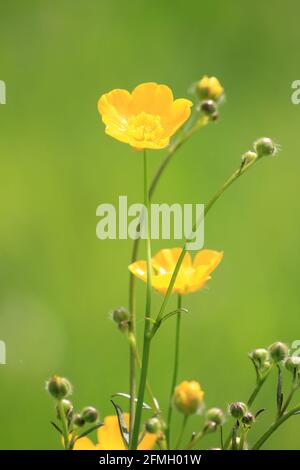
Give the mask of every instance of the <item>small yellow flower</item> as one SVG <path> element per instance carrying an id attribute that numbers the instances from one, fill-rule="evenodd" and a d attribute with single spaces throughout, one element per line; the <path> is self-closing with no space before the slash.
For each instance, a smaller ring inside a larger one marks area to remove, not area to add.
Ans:
<path id="1" fill-rule="evenodd" d="M 118 140 L 128 144 L 137 149 L 160 149 L 167 146 L 171 137 L 183 124 L 190 117 L 192 102 L 186 99 L 178 99 L 174 100 L 172 92 L 168 86 L 151 82 L 138 85 L 131 93 L 123 89 L 115 89 L 101 96 L 98 103 L 98 109 L 103 121 L 106 126 L 105 132 L 109 135 Z"/>
<path id="2" fill-rule="evenodd" d="M 175 389 L 173 399 L 175 405 L 178 410 L 186 415 L 194 414 L 198 411 L 201 406 L 204 397 L 204 393 L 200 385 L 197 381 L 182 381 Z"/>
<path id="3" fill-rule="evenodd" d="M 118 420 L 117 416 L 109 416 L 104 419 L 104 424 L 97 431 L 98 443 L 94 444 L 88 437 L 84 437 L 76 441 L 74 446 L 74 450 L 126 450 L 120 431 L 119 426 Z M 157 437 L 155 434 L 146 433 L 138 446 L 138 450 L 150 450 L 154 447 Z M 127 427 L 129 426 L 129 414 L 124 412 L 124 417 Z"/>
<path id="4" fill-rule="evenodd" d="M 223 252 L 219 252 L 205 249 L 198 252 L 192 264 L 190 253 L 186 253 L 173 288 L 173 292 L 183 295 L 196 291 L 204 287 L 206 282 L 210 279 L 210 275 L 216 268 L 220 262 L 223 256 Z M 182 250 L 181 248 L 162 249 L 151 259 L 152 271 L 152 287 L 160 293 L 165 294 L 169 285 L 173 273 L 177 262 Z M 129 265 L 129 270 L 137 277 L 147 283 L 147 265 L 146 261 L 137 261 Z"/>
<path id="5" fill-rule="evenodd" d="M 197 84 L 197 91 L 201 99 L 210 99 L 216 101 L 218 101 L 224 93 L 224 89 L 221 85 L 219 81 L 216 77 L 212 77 L 204 76 Z"/>

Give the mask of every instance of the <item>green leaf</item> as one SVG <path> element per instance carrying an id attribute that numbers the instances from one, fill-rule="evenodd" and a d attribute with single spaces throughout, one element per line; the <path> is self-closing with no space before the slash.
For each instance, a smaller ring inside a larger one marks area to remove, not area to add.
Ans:
<path id="1" fill-rule="evenodd" d="M 169 318 L 175 315 L 182 313 L 188 313 L 188 310 L 184 308 L 180 308 L 170 312 L 163 316 L 160 320 L 155 322 L 152 331 L 152 338 L 163 322 Z"/>
<path id="2" fill-rule="evenodd" d="M 98 423 L 100 422 L 96 423 L 96 424 L 89 428 L 85 431 L 78 435 L 75 440 L 76 441 L 81 438 L 87 436 L 89 434 L 104 425 L 102 424 L 104 423 Z"/>
<path id="3" fill-rule="evenodd" d="M 52 421 L 50 422 L 51 424 L 56 430 L 57 431 L 62 435 L 63 435 L 63 433 L 61 429 L 57 426 L 55 422 Z"/>
<path id="4" fill-rule="evenodd" d="M 277 407 L 278 415 L 280 415 L 281 410 L 283 401 L 282 384 L 282 372 L 280 366 L 277 366 L 278 370 L 278 374 L 277 389 Z"/>
<path id="5" fill-rule="evenodd" d="M 263 408 L 259 410 L 258 410 L 255 415 L 255 419 L 267 409 Z"/>
<path id="6" fill-rule="evenodd" d="M 126 448 L 130 447 L 129 446 L 129 433 L 126 424 L 123 412 L 120 406 L 117 404 L 112 400 L 111 401 L 115 409 L 118 419 L 119 427 L 121 434 L 123 440 Z"/>
<path id="7" fill-rule="evenodd" d="M 111 395 L 111 397 L 117 397 L 115 396 L 122 397 L 130 399 L 131 398 L 130 394 L 125 393 L 121 392 L 117 392 L 117 393 Z M 151 406 L 144 402 L 143 403 L 143 407 L 144 409 L 151 410 L 152 408 Z M 137 400 L 139 399 L 135 398 L 135 402 L 139 401 Z"/>

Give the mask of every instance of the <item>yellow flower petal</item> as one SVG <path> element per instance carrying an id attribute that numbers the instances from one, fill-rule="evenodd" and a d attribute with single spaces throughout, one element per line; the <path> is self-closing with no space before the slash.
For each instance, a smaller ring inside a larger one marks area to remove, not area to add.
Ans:
<path id="1" fill-rule="evenodd" d="M 160 274 L 168 272 L 173 271 L 182 251 L 182 248 L 174 248 L 172 249 L 163 249 L 158 252 L 152 259 L 153 266 L 157 269 Z M 183 261 L 181 266 L 187 268 L 191 267 L 191 258 L 190 253 L 186 253 Z"/>
<path id="2" fill-rule="evenodd" d="M 223 252 L 219 252 L 212 250 L 202 250 L 196 255 L 193 264 L 189 253 L 185 254 L 183 262 L 179 270 L 172 292 L 185 295 L 203 288 L 206 282 L 210 279 L 210 275 L 220 262 L 223 256 Z M 182 251 L 181 248 L 162 249 L 151 259 L 152 271 L 152 287 L 160 293 L 164 294 L 166 293 L 178 260 Z M 137 277 L 145 282 L 147 281 L 147 264 L 145 260 L 141 260 L 133 263 L 129 266 L 129 270 Z"/>
<path id="3" fill-rule="evenodd" d="M 167 146 L 171 137 L 184 122 L 190 117 L 192 102 L 185 99 L 178 99 L 174 101 L 171 89 L 165 85 L 160 85 L 153 82 L 138 85 L 131 94 L 127 90 L 117 89 L 101 96 L 98 103 L 98 109 L 103 121 L 106 126 L 105 130 L 107 134 L 120 141 L 128 144 L 137 149 L 142 149 L 146 148 L 155 149 L 160 149 Z"/>
<path id="4" fill-rule="evenodd" d="M 74 450 L 96 450 L 96 447 L 94 443 L 87 437 L 82 437 L 75 442 L 74 446 Z"/>
<path id="5" fill-rule="evenodd" d="M 205 249 L 198 252 L 194 260 L 193 265 L 194 268 L 197 268 L 198 266 L 205 265 L 209 266 L 209 273 L 210 273 L 215 270 L 221 261 L 224 253 L 212 250 Z"/>
<path id="6" fill-rule="evenodd" d="M 98 445 L 100 450 L 126 450 L 119 428 L 119 425 L 117 416 L 107 416 L 104 420 L 104 425 L 97 429 L 97 434 L 99 443 Z M 128 426 L 129 416 L 124 414 L 125 419 Z"/>

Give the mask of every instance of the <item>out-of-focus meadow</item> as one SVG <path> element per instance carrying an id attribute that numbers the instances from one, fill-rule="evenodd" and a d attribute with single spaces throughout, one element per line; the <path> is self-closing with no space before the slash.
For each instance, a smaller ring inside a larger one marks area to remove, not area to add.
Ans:
<path id="1" fill-rule="evenodd" d="M 263 161 L 226 193 L 206 219 L 205 247 L 225 251 L 224 259 L 206 289 L 183 300 L 190 313 L 184 317 L 179 379 L 198 379 L 206 393 L 205 400 L 208 406 L 226 406 L 232 400 L 246 400 L 253 386 L 254 373 L 246 353 L 255 347 L 264 347 L 278 339 L 288 342 L 300 338 L 299 295 L 299 199 L 297 191 L 300 168 L 299 151 L 300 108 L 291 103 L 291 83 L 300 77 L 298 54 L 300 4 L 295 1 L 281 2 L 195 1 L 72 1 L 2 0 L 0 11 L 0 77 L 7 85 L 7 104 L 0 107 L 1 136 L 0 235 L 0 337 L 7 345 L 7 365 L 0 367 L 0 448 L 58 448 L 59 438 L 49 423 L 53 416 L 53 403 L 44 390 L 44 380 L 54 372 L 67 376 L 74 384 L 74 403 L 79 407 L 88 404 L 98 406 L 102 416 L 113 413 L 110 396 L 113 392 L 128 391 L 127 342 L 109 318 L 109 311 L 118 305 L 127 305 L 131 241 L 99 241 L 96 237 L 96 207 L 103 202 L 117 203 L 118 195 L 128 195 L 130 202 L 142 201 L 142 160 L 139 153 L 105 135 L 96 107 L 99 95 L 114 88 L 133 88 L 141 82 L 156 81 L 171 86 L 176 97 L 188 97 L 189 85 L 206 73 L 218 76 L 226 91 L 226 104 L 222 106 L 220 120 L 195 135 L 175 157 L 157 190 L 154 201 L 204 203 L 238 165 L 240 156 L 258 136 L 268 135 L 283 146 L 279 157 Z M 172 343 L 175 321 L 168 320 L 153 342 L 150 379 L 162 407 L 166 406 L 171 375 Z M 300 418 L 293 418 L 264 447 L 300 449 Z M 275 381 L 274 377 L 266 386 L 254 408 L 267 407 L 249 441 L 267 427 L 275 412 Z M 138 281 L 138 328 L 142 330 L 145 285 Z M 165 153 L 152 151 L 151 172 L 155 170 Z M 218 436 L 211 435 L 205 442 L 206 447 L 219 445 Z M 153 251 L 176 243 L 154 242 Z M 155 293 L 154 309 L 158 308 L 161 297 Z M 189 431 L 194 429 L 199 418 L 192 418 Z"/>

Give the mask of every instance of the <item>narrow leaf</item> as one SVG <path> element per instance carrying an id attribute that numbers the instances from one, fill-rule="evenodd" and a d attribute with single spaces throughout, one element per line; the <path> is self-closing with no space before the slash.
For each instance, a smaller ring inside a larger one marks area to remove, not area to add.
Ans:
<path id="1" fill-rule="evenodd" d="M 78 435 L 75 440 L 76 441 L 81 438 L 86 436 L 95 430 L 101 427 L 102 425 L 103 427 L 103 423 L 98 423 L 89 428 L 85 431 Z"/>
<path id="2" fill-rule="evenodd" d="M 130 399 L 130 394 L 125 393 L 121 392 L 117 392 L 117 393 L 111 395 L 111 397 L 122 397 Z M 152 409 L 151 406 L 144 402 L 143 403 L 143 408 L 145 409 L 150 410 Z M 135 402 L 139 401 L 137 400 L 139 399 L 135 398 Z"/>
<path id="3" fill-rule="evenodd" d="M 115 409 L 118 419 L 119 426 L 122 438 L 127 449 L 129 445 L 129 433 L 127 429 L 126 423 L 125 421 L 123 412 L 119 405 L 117 405 L 112 399 L 111 401 Z"/>
<path id="4" fill-rule="evenodd" d="M 164 316 L 161 320 L 161 322 L 165 321 L 166 320 L 172 316 L 173 316 L 180 313 L 188 313 L 188 310 L 184 308 L 180 308 L 170 312 L 165 315 Z"/>
<path id="5" fill-rule="evenodd" d="M 224 446 L 223 435 L 223 428 L 221 424 L 220 429 L 220 437 L 221 449 L 224 450 Z"/>
<path id="6" fill-rule="evenodd" d="M 281 411 L 283 399 L 282 388 L 282 372 L 280 366 L 277 366 L 278 370 L 278 374 L 277 389 L 277 408 L 278 414 L 279 416 Z"/>
<path id="7" fill-rule="evenodd" d="M 52 425 L 56 430 L 57 431 L 62 435 L 63 435 L 63 433 L 61 429 L 57 426 L 55 422 L 52 421 L 50 422 Z"/>
<path id="8" fill-rule="evenodd" d="M 255 415 L 255 419 L 262 413 L 265 411 L 265 408 L 261 408 L 263 409 L 258 410 Z"/>

